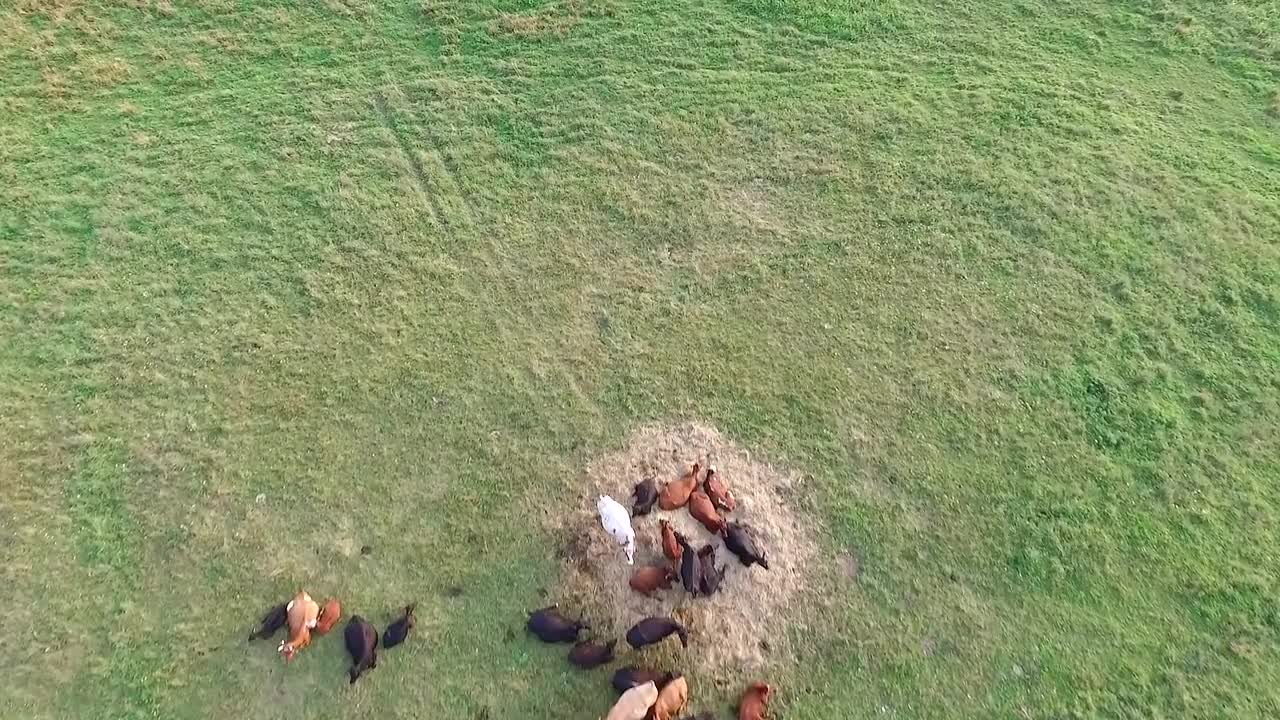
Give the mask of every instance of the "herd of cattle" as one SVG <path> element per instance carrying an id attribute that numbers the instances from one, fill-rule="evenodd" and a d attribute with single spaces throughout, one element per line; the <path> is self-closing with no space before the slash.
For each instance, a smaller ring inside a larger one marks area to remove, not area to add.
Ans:
<path id="1" fill-rule="evenodd" d="M 628 564 L 634 564 L 635 532 L 631 518 L 649 515 L 655 505 L 666 512 L 687 508 L 691 516 L 717 538 L 744 566 L 770 569 L 766 556 L 747 526 L 727 520 L 723 514 L 735 511 L 736 503 L 727 483 L 711 465 L 704 475 L 696 462 L 689 471 L 659 488 L 652 478 L 635 485 L 631 512 L 608 496 L 600 496 L 597 505 L 603 528 L 621 545 Z M 692 598 L 707 597 L 718 592 L 725 568 L 716 566 L 716 547 L 708 542 L 696 551 L 692 542 L 665 520 L 660 520 L 657 529 L 666 565 L 640 567 L 630 576 L 629 587 L 646 595 L 671 587 L 677 578 Z M 690 689 L 687 679 L 678 672 L 663 672 L 631 665 L 614 671 L 611 684 L 621 695 L 604 720 L 675 720 L 688 709 Z M 338 623 L 343 610 L 336 598 L 319 605 L 306 591 L 299 591 L 292 599 L 270 608 L 248 640 L 269 638 L 287 625 L 288 636 L 277 649 L 287 663 L 310 644 L 312 635 L 325 635 Z M 530 613 L 526 629 L 546 643 L 574 643 L 567 657 L 572 664 L 589 671 L 614 661 L 617 639 L 604 642 L 578 639 L 588 624 L 563 615 L 556 605 Z M 415 624 L 413 604 L 381 634 L 363 616 L 351 616 L 344 631 L 345 646 L 353 662 L 347 673 L 352 684 L 366 671 L 377 667 L 379 641 L 384 650 L 404 642 Z M 673 618 L 653 616 L 638 620 L 625 634 L 626 643 L 635 651 L 676 636 L 684 648 L 689 648 L 690 632 Z M 774 688 L 764 682 L 751 682 L 738 702 L 738 720 L 763 720 Z M 686 720 L 705 720 L 714 717 L 710 712 Z"/>
<path id="2" fill-rule="evenodd" d="M 725 479 L 710 465 L 703 476 L 701 465 L 695 462 L 689 471 L 659 488 L 653 478 L 634 485 L 631 512 L 609 496 L 601 496 L 596 503 L 602 526 L 621 547 L 629 565 L 635 562 L 636 537 L 632 519 L 649 515 L 656 504 L 660 510 L 675 511 L 683 508 L 714 537 L 722 538 L 725 546 L 743 566 L 770 569 L 766 555 L 745 525 L 727 520 L 724 514 L 735 511 L 736 502 Z M 695 551 L 693 543 L 666 519 L 658 520 L 658 534 L 665 564 L 640 567 L 630 575 L 629 588 L 645 595 L 671 588 L 677 577 L 691 598 L 707 597 L 718 592 L 725 568 L 716 566 L 716 546 L 708 542 Z M 674 720 L 688 709 L 690 686 L 682 674 L 628 665 L 614 672 L 611 684 L 621 695 L 605 720 Z M 561 613 L 556 605 L 532 612 L 527 623 L 528 630 L 546 643 L 574 643 L 567 657 L 572 664 L 588 670 L 610 663 L 615 659 L 616 639 L 605 641 L 579 640 L 579 634 L 590 627 Z M 633 651 L 658 643 L 675 634 L 684 648 L 689 648 L 689 629 L 670 617 L 652 616 L 638 620 L 624 635 Z M 738 720 L 763 720 L 773 688 L 764 682 L 751 682 L 738 700 Z M 715 716 L 709 712 L 688 719 L 705 720 Z"/>

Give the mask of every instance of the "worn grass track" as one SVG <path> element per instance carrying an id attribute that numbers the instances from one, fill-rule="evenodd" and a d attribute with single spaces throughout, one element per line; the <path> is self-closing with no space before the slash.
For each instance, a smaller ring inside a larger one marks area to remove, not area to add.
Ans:
<path id="1" fill-rule="evenodd" d="M 0 6 L 0 653 L 8 661 L 0 718 L 291 717 L 596 718 L 608 704 L 604 675 L 571 673 L 558 652 L 507 634 L 554 578 L 555 548 L 534 517 L 588 461 L 646 422 L 696 418 L 809 477 L 805 506 L 818 515 L 830 558 L 858 557 L 858 583 L 835 583 L 794 626 L 802 665 L 776 668 L 780 715 L 792 720 L 879 717 L 1274 717 L 1280 714 L 1280 250 L 1280 7 L 1274 2 L 821 2 L 766 0 L 425 3 L 15 0 Z M 384 624 L 398 606 L 417 598 L 422 632 L 352 690 L 343 683 L 341 642 L 325 639 L 284 669 L 268 647 L 242 643 L 254 616 L 302 584 Z"/>

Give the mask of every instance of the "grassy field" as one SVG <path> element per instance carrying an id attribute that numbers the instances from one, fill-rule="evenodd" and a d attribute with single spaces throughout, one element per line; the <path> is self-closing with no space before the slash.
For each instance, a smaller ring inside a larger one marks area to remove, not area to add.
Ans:
<path id="1" fill-rule="evenodd" d="M 541 520 L 582 465 L 644 423 L 698 419 L 805 475 L 825 553 L 860 559 L 858 583 L 832 586 L 795 625 L 800 664 L 774 669 L 779 718 L 1137 717 L 1279 717 L 1280 703 L 1280 6 L 1273 0 L 963 1 L 643 0 L 324 2 L 8 0 L 0 5 L 0 654 L 7 663 L 0 718 L 597 718 L 610 702 L 603 674 L 570 673 L 560 652 L 510 634 L 556 579 L 555 547 Z M 303 584 L 382 624 L 398 604 L 420 601 L 420 635 L 352 689 L 344 683 L 342 642 L 326 637 L 286 669 L 268 646 L 242 642 L 257 613 Z"/>

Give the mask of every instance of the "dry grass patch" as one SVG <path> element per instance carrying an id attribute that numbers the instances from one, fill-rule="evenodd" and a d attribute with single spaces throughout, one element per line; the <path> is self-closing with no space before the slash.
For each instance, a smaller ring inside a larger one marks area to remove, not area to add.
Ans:
<path id="1" fill-rule="evenodd" d="M 528 39 L 539 39 L 549 37 L 563 37 L 582 21 L 581 9 L 575 2 L 565 6 L 553 5 L 534 12 L 513 14 L 503 13 L 491 24 L 491 33 L 497 35 L 508 35 Z"/>
<path id="2" fill-rule="evenodd" d="M 42 88 L 46 97 L 52 100 L 61 100 L 67 98 L 70 94 L 69 84 L 65 76 L 58 72 L 48 68 L 44 68 L 41 73 Z"/>
<path id="3" fill-rule="evenodd" d="M 131 66 L 120 58 L 104 59 L 93 59 L 88 65 L 88 74 L 93 83 L 100 87 L 106 87 L 117 84 L 128 78 L 131 73 Z"/>
<path id="4" fill-rule="evenodd" d="M 46 15 L 53 23 L 61 23 L 80 9 L 83 3 L 76 0 L 19 0 L 13 8 L 20 15 Z"/>

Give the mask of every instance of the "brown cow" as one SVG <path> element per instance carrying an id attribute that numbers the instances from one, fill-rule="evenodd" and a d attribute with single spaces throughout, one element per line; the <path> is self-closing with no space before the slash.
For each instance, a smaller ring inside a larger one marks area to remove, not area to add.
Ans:
<path id="1" fill-rule="evenodd" d="M 725 527 L 725 521 L 717 511 L 709 496 L 701 491 L 696 491 L 691 494 L 688 503 L 689 513 L 709 531 L 717 534 Z"/>
<path id="2" fill-rule="evenodd" d="M 601 644 L 584 641 L 577 643 L 570 652 L 568 658 L 574 664 L 584 669 L 592 669 L 611 662 L 614 658 L 614 650 L 617 640 L 611 640 L 607 643 Z"/>
<path id="3" fill-rule="evenodd" d="M 714 465 L 709 467 L 703 485 L 704 490 L 715 506 L 723 512 L 732 512 L 736 506 L 736 502 L 727 485 L 717 471 Z"/>
<path id="4" fill-rule="evenodd" d="M 688 683 L 684 677 L 677 677 L 666 685 L 661 691 L 653 707 L 653 720 L 672 720 L 687 708 L 689 694 Z"/>
<path id="5" fill-rule="evenodd" d="M 675 578 L 675 574 L 670 567 L 646 566 L 637 569 L 630 579 L 629 584 L 631 588 L 645 595 L 650 595 L 659 588 L 670 589 Z"/>
<path id="6" fill-rule="evenodd" d="M 682 548 L 676 538 L 673 526 L 666 520 L 660 520 L 661 542 L 664 556 L 676 563 L 680 561 L 682 552 Z"/>
<path id="7" fill-rule="evenodd" d="M 324 635 L 331 631 L 341 617 L 341 606 L 338 600 L 332 598 L 326 600 L 320 611 L 320 612 L 315 630 L 315 634 Z"/>
<path id="8" fill-rule="evenodd" d="M 739 720 L 764 720 L 768 702 L 773 692 L 773 688 L 769 685 L 761 682 L 756 682 L 749 686 L 744 693 L 740 701 L 738 716 Z"/>
<path id="9" fill-rule="evenodd" d="M 287 606 L 287 615 L 289 631 L 289 638 L 281 644 L 278 650 L 286 662 L 291 661 L 297 653 L 309 645 L 311 638 L 311 630 L 317 626 L 319 611 L 319 605 L 304 591 L 300 591 Z"/>
<path id="10" fill-rule="evenodd" d="M 698 478 L 701 468 L 700 464 L 694 463 L 690 472 L 667 484 L 660 493 L 658 505 L 661 509 L 670 511 L 682 507 L 688 502 L 690 494 L 694 491 L 698 483 Z"/>

